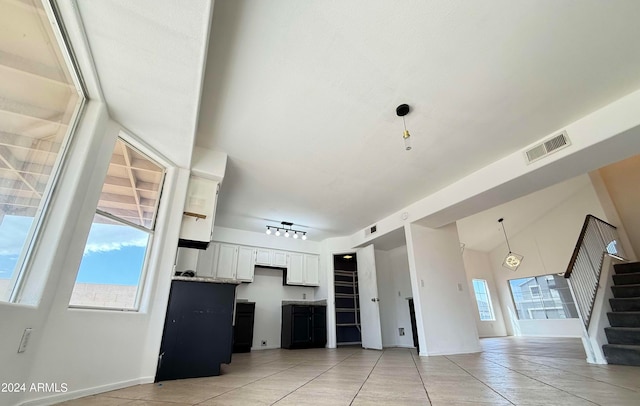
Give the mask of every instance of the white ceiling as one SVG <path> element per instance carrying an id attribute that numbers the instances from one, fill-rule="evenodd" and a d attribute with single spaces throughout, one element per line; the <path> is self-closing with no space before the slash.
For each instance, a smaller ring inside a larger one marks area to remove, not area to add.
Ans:
<path id="1" fill-rule="evenodd" d="M 208 40 L 212 3 L 207 0 L 183 2 L 171 0 L 103 0 L 99 1 L 77 1 L 100 83 L 111 117 L 177 165 L 189 168 L 196 131 L 203 72 Z"/>
<path id="2" fill-rule="evenodd" d="M 311 239 L 353 233 L 495 160 L 521 148 L 640 87 L 639 1 L 604 2 L 600 1 L 563 2 L 463 1 L 398 2 L 392 1 L 253 1 L 217 0 L 215 8 L 198 133 L 196 144 L 229 153 L 229 165 L 218 203 L 216 225 L 262 232 L 269 221 L 287 220 L 308 228 Z M 402 121 L 395 114 L 396 105 L 407 102 L 414 109 L 406 118 L 413 142 L 412 152 L 402 149 Z"/>
<path id="3" fill-rule="evenodd" d="M 314 240 L 351 234 L 484 166 L 523 147 L 640 87 L 640 23 L 640 1 L 604 2 L 600 0 L 516 2 L 508 0 L 473 2 L 464 0 L 418 1 L 373 1 L 219 0 L 215 1 L 196 144 L 228 153 L 229 162 L 216 213 L 216 225 L 262 232 L 266 224 L 292 221 Z M 103 91 L 113 117 L 135 133 L 153 142 L 160 151 L 181 165 L 191 146 L 189 142 L 197 110 L 200 78 L 208 27 L 208 1 L 139 1 L 110 0 L 78 2 Z M 395 106 L 407 102 L 414 110 L 406 117 L 414 148 L 405 152 L 402 142 L 402 122 L 395 114 Z"/>
<path id="4" fill-rule="evenodd" d="M 457 221 L 457 225 L 460 242 L 464 244 L 466 249 L 488 252 L 505 243 L 504 233 L 498 222 L 498 218 L 504 218 L 504 226 L 508 238 L 512 238 L 530 225 L 534 223 L 550 211 L 586 187 L 591 187 L 589 176 L 585 174 L 500 205 Z"/>

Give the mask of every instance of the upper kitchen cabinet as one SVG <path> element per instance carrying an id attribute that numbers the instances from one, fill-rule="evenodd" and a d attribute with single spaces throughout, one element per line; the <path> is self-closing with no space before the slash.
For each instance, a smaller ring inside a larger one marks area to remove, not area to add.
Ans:
<path id="1" fill-rule="evenodd" d="M 289 253 L 289 266 L 287 267 L 286 282 L 287 285 L 319 286 L 319 256 L 312 254 Z"/>
<path id="2" fill-rule="evenodd" d="M 284 268 L 288 266 L 288 260 L 287 262 L 288 253 L 283 251 L 274 250 L 265 248 L 257 248 L 256 250 L 255 265 L 258 265 L 274 267 L 279 267 Z"/>
<path id="3" fill-rule="evenodd" d="M 224 177 L 227 158 L 226 154 L 201 148 L 195 146 L 192 162 L 191 175 L 188 187 L 179 239 L 179 247 L 206 249 L 210 244 L 213 228 L 219 187 Z"/>

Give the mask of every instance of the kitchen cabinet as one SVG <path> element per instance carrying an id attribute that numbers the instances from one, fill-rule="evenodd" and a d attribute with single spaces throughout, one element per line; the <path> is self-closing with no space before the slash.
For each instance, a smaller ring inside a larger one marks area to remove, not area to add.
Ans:
<path id="1" fill-rule="evenodd" d="M 221 243 L 211 243 L 209 247 L 205 250 L 200 251 L 198 255 L 196 274 L 200 277 L 208 277 L 216 279 L 233 281 L 252 282 L 254 277 L 254 248 Z"/>
<path id="2" fill-rule="evenodd" d="M 236 310 L 234 330 L 234 338 L 233 351 L 234 353 L 243 352 L 250 352 L 253 341 L 253 335 L 255 311 L 255 302 L 236 302 Z"/>
<path id="3" fill-rule="evenodd" d="M 323 348 L 326 344 L 326 306 L 318 305 L 307 305 L 289 304 L 282 306 L 282 319 L 281 342 L 281 347 L 286 349 L 307 348 Z"/>
<path id="4" fill-rule="evenodd" d="M 196 176 L 191 176 L 189 181 L 182 222 L 179 237 L 179 247 L 195 248 L 203 250 L 207 248 L 210 244 L 213 227 L 219 187 L 219 182 L 217 181 Z"/>
<path id="5" fill-rule="evenodd" d="M 235 279 L 239 281 L 248 282 L 252 282 L 254 278 L 255 262 L 254 264 L 255 254 L 255 249 L 251 247 L 238 246 L 237 262 Z"/>
<path id="6" fill-rule="evenodd" d="M 282 268 L 287 267 L 288 252 L 261 248 L 257 248 L 255 258 L 255 264 L 258 265 L 274 267 L 280 267 Z"/>
<path id="7" fill-rule="evenodd" d="M 215 278 L 220 279 L 225 279 L 234 280 L 236 277 L 236 273 L 238 254 L 238 246 L 229 244 L 224 244 L 220 243 L 217 252 L 217 260 L 215 266 Z"/>
<path id="8" fill-rule="evenodd" d="M 287 268 L 286 284 L 290 285 L 315 286 L 319 286 L 319 256 L 311 254 L 289 253 L 289 265 Z"/>
<path id="9" fill-rule="evenodd" d="M 287 269 L 286 280 L 286 284 L 291 285 L 304 285 L 304 258 L 303 254 L 295 253 L 290 253 L 289 256 L 289 265 Z"/>
<path id="10" fill-rule="evenodd" d="M 155 381 L 212 376 L 220 375 L 220 363 L 231 363 L 233 335 L 233 314 L 236 284 L 173 280 L 171 286 Z"/>

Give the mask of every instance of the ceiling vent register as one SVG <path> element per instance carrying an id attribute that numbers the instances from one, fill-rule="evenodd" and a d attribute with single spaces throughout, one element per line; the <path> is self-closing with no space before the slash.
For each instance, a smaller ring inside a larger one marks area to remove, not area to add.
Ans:
<path id="1" fill-rule="evenodd" d="M 374 225 L 364 230 L 365 232 L 365 237 L 367 237 L 377 232 L 377 225 Z"/>
<path id="2" fill-rule="evenodd" d="M 560 150 L 567 147 L 571 144 L 566 132 L 564 130 L 563 132 L 546 140 L 530 149 L 525 151 L 526 159 L 528 164 L 532 163 L 552 153 Z"/>

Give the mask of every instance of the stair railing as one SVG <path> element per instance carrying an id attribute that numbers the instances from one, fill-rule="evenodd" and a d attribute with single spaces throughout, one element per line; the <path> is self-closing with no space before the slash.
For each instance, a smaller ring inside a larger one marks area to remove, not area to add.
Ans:
<path id="1" fill-rule="evenodd" d="M 586 217 L 571 259 L 564 276 L 569 279 L 576 301 L 577 307 L 586 328 L 588 328 L 591 317 L 602 270 L 602 266 L 605 255 L 611 255 L 624 260 L 626 255 L 622 246 L 619 242 L 619 238 L 616 227 L 590 214 Z"/>

